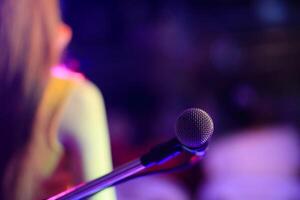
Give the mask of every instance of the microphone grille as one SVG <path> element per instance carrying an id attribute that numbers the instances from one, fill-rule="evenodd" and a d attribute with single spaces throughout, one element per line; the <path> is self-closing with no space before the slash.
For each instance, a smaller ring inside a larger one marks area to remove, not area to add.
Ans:
<path id="1" fill-rule="evenodd" d="M 199 148 L 210 138 L 213 133 L 214 128 L 212 119 L 211 118 L 206 112 L 198 108 L 191 108 L 186 110 L 181 114 L 177 120 L 176 125 L 176 134 L 177 138 L 181 143 L 183 145 L 192 148 Z"/>

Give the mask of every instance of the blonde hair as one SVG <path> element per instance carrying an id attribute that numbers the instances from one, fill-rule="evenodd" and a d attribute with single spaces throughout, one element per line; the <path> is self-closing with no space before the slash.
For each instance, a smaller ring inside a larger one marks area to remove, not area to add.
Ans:
<path id="1" fill-rule="evenodd" d="M 38 105 L 42 95 L 50 73 L 50 67 L 58 61 L 59 56 L 55 49 L 55 40 L 57 27 L 60 22 L 60 16 L 58 6 L 58 0 L 0 0 L 0 130 L 1 136 L 0 144 L 1 148 L 0 163 L 0 180 L 3 182 L 8 165 L 16 154 L 26 147 L 31 135 L 31 131 Z M 3 188 L 7 188 L 7 181 L 1 187 L 0 199 L 7 198 L 7 192 Z M 9 184 L 13 190 L 14 180 L 9 180 Z"/>

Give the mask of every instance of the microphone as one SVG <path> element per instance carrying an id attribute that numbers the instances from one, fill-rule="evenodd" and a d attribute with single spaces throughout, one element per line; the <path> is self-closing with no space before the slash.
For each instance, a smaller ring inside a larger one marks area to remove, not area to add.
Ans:
<path id="1" fill-rule="evenodd" d="M 209 140 L 213 133 L 214 129 L 213 121 L 209 115 L 204 111 L 198 108 L 193 108 L 185 110 L 182 114 L 181 114 L 177 120 L 176 125 L 176 134 L 177 138 L 183 146 L 187 147 L 188 148 L 195 149 L 199 148 Z"/>
<path id="2" fill-rule="evenodd" d="M 177 119 L 175 127 L 176 137 L 167 142 L 158 145 L 153 148 L 147 153 L 140 158 L 132 161 L 116 169 L 104 176 L 81 185 L 77 186 L 50 198 L 47 200 L 75 200 L 88 197 L 104 189 L 149 167 L 160 164 L 168 160 L 182 152 L 186 151 L 199 156 L 203 156 L 208 145 L 208 142 L 213 133 L 214 128 L 212 119 L 206 112 L 198 108 L 191 108 L 184 111 Z"/>
<path id="3" fill-rule="evenodd" d="M 176 122 L 175 130 L 176 134 L 176 138 L 152 148 L 148 153 L 141 157 L 141 162 L 145 167 L 149 167 L 156 164 L 159 164 L 175 156 L 182 151 L 187 151 L 191 153 L 201 155 L 207 147 L 208 141 L 213 133 L 214 129 L 213 121 L 209 115 L 204 111 L 198 108 L 191 108 L 184 111 L 178 118 Z"/>

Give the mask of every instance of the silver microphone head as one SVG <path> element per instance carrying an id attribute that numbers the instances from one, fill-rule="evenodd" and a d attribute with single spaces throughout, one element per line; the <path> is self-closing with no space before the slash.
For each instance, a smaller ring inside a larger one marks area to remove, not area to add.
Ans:
<path id="1" fill-rule="evenodd" d="M 206 143 L 213 133 L 214 129 L 213 121 L 212 120 L 210 116 L 204 111 L 200 109 L 196 108 L 191 108 L 186 110 L 181 114 L 177 120 L 176 125 L 176 136 L 180 143 L 185 146 L 191 148 L 199 148 L 204 144 Z"/>

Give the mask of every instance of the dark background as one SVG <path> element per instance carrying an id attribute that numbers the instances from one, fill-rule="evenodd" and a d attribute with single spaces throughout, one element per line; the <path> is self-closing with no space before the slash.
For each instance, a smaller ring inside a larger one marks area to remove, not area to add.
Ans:
<path id="1" fill-rule="evenodd" d="M 63 0 L 62 4 L 64 20 L 73 28 L 74 36 L 64 62 L 70 67 L 81 71 L 101 89 L 106 103 L 111 136 L 114 161 L 116 166 L 142 153 L 152 144 L 174 136 L 174 124 L 181 111 L 190 107 L 199 107 L 211 114 L 215 124 L 215 137 L 221 137 L 234 130 L 269 124 L 290 123 L 298 124 L 300 113 L 300 71 L 299 67 L 300 47 L 300 1 L 268 0 L 255 1 L 193 0 L 147 0 Z"/>

